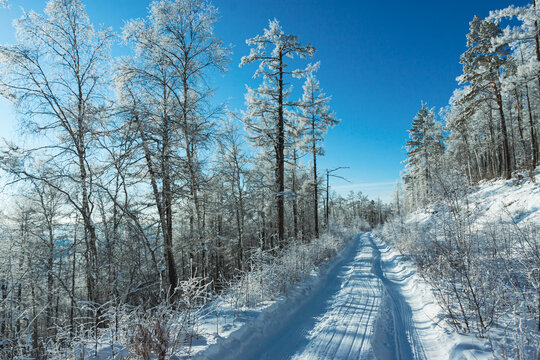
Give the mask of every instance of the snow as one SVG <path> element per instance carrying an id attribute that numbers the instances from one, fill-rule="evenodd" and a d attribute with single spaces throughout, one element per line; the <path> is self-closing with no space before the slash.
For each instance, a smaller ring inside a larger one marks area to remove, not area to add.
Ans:
<path id="1" fill-rule="evenodd" d="M 443 319 L 439 306 L 430 288 L 414 270 L 414 265 L 398 252 L 376 238 L 374 240 L 380 251 L 382 264 L 382 277 L 391 296 L 399 301 L 394 301 L 394 306 L 401 307 L 400 312 L 403 319 L 408 322 L 402 327 L 413 347 L 413 358 L 418 359 L 488 359 L 492 358 L 491 350 L 488 346 L 472 336 L 461 335 L 451 331 Z"/>
<path id="2" fill-rule="evenodd" d="M 479 207 L 479 211 L 485 215 L 478 221 L 484 225 L 490 223 L 494 220 L 503 221 L 511 221 L 515 223 L 523 223 L 540 224 L 540 184 L 531 182 L 525 179 L 509 181 L 501 180 L 481 183 L 472 197 L 472 201 Z"/>
<path id="3" fill-rule="evenodd" d="M 194 349 L 194 352 L 200 352 L 193 358 L 200 359 L 238 359 L 254 357 L 258 356 L 261 346 L 268 346 L 273 344 L 267 339 L 271 336 L 275 336 L 289 324 L 290 320 L 314 306 L 313 301 L 321 297 L 316 294 L 326 291 L 326 285 L 335 286 L 335 278 L 343 263 L 347 261 L 352 252 L 355 241 L 350 241 L 346 248 L 329 263 L 324 265 L 318 272 L 313 272 L 309 278 L 298 285 L 292 291 L 273 302 L 268 302 L 253 309 L 247 309 L 236 315 L 236 319 L 231 320 L 231 313 L 221 312 L 222 322 L 232 324 L 220 330 L 220 336 L 214 340 L 208 335 L 215 331 L 215 320 L 210 316 L 204 321 L 207 325 L 201 325 L 201 333 L 205 333 L 212 345 L 198 349 Z M 216 304 L 219 308 L 223 309 L 225 304 Z"/>
<path id="4" fill-rule="evenodd" d="M 194 323 L 193 338 L 188 340 L 171 359 L 225 360 L 230 359 L 293 359 L 297 360 L 340 359 L 492 359 L 493 355 L 486 341 L 451 331 L 430 288 L 415 271 L 415 265 L 372 233 L 361 233 L 352 238 L 335 257 L 305 278 L 286 294 L 274 300 L 239 309 L 230 298 L 217 298 L 199 312 L 193 314 Z M 111 345 L 115 346 L 116 359 L 128 358 L 130 354 L 126 348 L 110 341 L 110 336 L 106 334 L 97 343 L 85 343 L 79 350 L 84 350 L 87 359 L 110 359 L 112 352 Z M 93 357 L 94 346 L 99 356 Z"/>
<path id="5" fill-rule="evenodd" d="M 449 358 L 536 358 L 540 341 L 540 334 L 537 330 L 537 318 L 534 312 L 537 300 L 535 291 L 527 277 L 534 268 L 534 262 L 528 258 L 538 240 L 540 221 L 540 184 L 531 182 L 526 174 L 522 173 L 509 180 L 499 179 L 482 181 L 473 187 L 460 189 L 460 195 L 446 201 L 432 203 L 429 207 L 389 222 L 381 232 L 384 239 L 422 266 L 429 281 L 445 288 L 452 280 L 441 275 L 437 267 L 438 258 L 428 258 L 436 242 L 452 241 L 454 232 L 461 231 L 468 236 L 468 241 L 475 246 L 467 255 L 475 265 L 472 275 L 479 271 L 485 276 L 474 277 L 482 283 L 473 284 L 478 291 L 486 290 L 481 296 L 486 305 L 483 309 L 493 308 L 493 323 L 481 334 L 476 326 L 471 333 L 482 336 L 482 339 L 475 339 L 473 335 L 449 334 L 450 340 L 438 342 L 445 345 Z M 507 252 L 500 256 L 504 259 L 489 263 L 492 243 L 509 247 Z M 509 277 L 523 279 L 523 285 L 515 287 L 508 281 Z M 429 325 L 429 315 L 436 322 L 437 309 L 433 308 L 424 320 Z M 405 294 L 419 291 L 408 287 L 414 285 L 404 285 L 400 293 Z M 491 264 L 506 264 L 504 268 L 490 268 Z M 408 301 L 414 309 L 422 304 Z M 536 178 L 540 180 L 540 169 L 536 169 Z M 448 276 L 452 274 L 451 270 L 444 270 Z M 473 316 L 468 308 L 469 321 Z M 446 328 L 445 321 L 441 321 L 441 326 Z M 417 323 L 422 321 L 421 317 L 416 317 Z M 423 283 L 421 279 L 411 284 Z M 430 289 L 425 282 L 423 288 Z M 457 302 L 450 303 L 457 308 Z M 462 331 L 470 331 L 464 327 Z M 458 279 L 457 287 L 461 286 Z M 437 304 L 433 297 L 432 303 Z"/>
<path id="6" fill-rule="evenodd" d="M 540 183 L 532 183 L 524 173 L 518 179 L 506 180 L 502 179 L 492 180 L 488 181 L 484 180 L 478 183 L 463 201 L 467 200 L 469 205 L 472 222 L 473 227 L 480 229 L 495 223 L 504 224 L 510 223 L 523 225 L 532 224 L 536 225 L 540 224 Z M 436 203 L 430 211 L 420 210 L 416 212 L 406 220 L 406 223 L 411 225 L 437 221 L 442 217 L 449 215 L 444 211 L 440 211 L 439 207 Z M 536 170 L 536 178 L 540 180 L 540 168 Z"/>
<path id="7" fill-rule="evenodd" d="M 367 358 L 390 359 L 486 359 L 491 357 L 491 351 L 485 344 L 469 336 L 460 335 L 450 332 L 444 324 L 439 308 L 429 288 L 416 273 L 413 265 L 371 233 L 364 233 L 358 235 L 333 262 L 298 286 L 286 296 L 269 305 L 245 312 L 228 331 L 220 331 L 220 337 L 211 345 L 196 349 L 195 359 L 350 359 Z"/>

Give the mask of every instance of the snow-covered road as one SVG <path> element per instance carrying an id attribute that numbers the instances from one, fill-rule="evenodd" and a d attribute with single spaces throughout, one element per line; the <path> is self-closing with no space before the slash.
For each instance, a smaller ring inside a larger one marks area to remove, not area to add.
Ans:
<path id="1" fill-rule="evenodd" d="M 401 281 L 397 256 L 381 256 L 381 253 L 388 255 L 388 249 L 373 236 L 367 232 L 356 237 L 353 244 L 338 263 L 329 271 L 323 284 L 314 291 L 298 310 L 282 322 L 279 327 L 250 337 L 240 352 L 222 353 L 220 358 L 251 359 L 426 359 L 421 339 L 418 334 L 417 325 L 413 320 L 412 310 L 403 293 Z"/>

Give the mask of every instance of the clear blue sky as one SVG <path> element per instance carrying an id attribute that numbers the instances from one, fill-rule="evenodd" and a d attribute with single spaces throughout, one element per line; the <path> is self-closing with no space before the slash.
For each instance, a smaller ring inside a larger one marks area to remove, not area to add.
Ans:
<path id="1" fill-rule="evenodd" d="M 233 56 L 229 71 L 215 82 L 217 89 L 216 100 L 227 100 L 233 109 L 243 109 L 245 84 L 255 87 L 259 81 L 251 79 L 255 67 L 237 68 L 241 57 L 249 53 L 245 39 L 261 33 L 269 19 L 278 18 L 286 33 L 297 34 L 303 43 L 311 42 L 317 49 L 315 60 L 321 60 L 321 68 L 318 73 L 321 85 L 327 93 L 333 97 L 331 106 L 342 121 L 340 125 L 329 131 L 325 145 L 327 155 L 319 161 L 321 169 L 342 166 L 351 167 L 339 173 L 350 180 L 349 184 L 337 179 L 333 181 L 340 193 L 359 190 L 368 195 L 388 201 L 401 172 L 407 131 L 422 100 L 438 109 L 447 104 L 461 70 L 458 57 L 464 51 L 468 24 L 474 15 L 486 16 L 490 10 L 502 8 L 511 4 L 524 5 L 530 1 L 476 0 L 435 1 L 431 0 L 404 1 L 320 0 L 214 0 L 213 4 L 219 8 L 221 19 L 216 25 L 216 34 L 233 46 Z M 87 10 L 93 22 L 108 25 L 119 31 L 125 19 L 146 16 L 147 0 L 85 0 Z M 19 7 L 41 11 L 45 2 L 34 0 L 10 0 L 12 9 L 0 9 L 0 43 L 6 44 L 14 40 L 11 20 L 20 15 Z M 4 102 L 0 102 L 0 136 L 13 139 L 15 126 L 14 114 Z"/>

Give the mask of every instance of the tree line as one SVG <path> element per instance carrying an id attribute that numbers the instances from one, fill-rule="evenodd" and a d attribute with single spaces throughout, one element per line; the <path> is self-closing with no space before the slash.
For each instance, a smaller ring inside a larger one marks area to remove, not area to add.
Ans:
<path id="1" fill-rule="evenodd" d="M 539 162 L 538 122 L 540 99 L 540 46 L 538 20 L 539 15 L 535 0 L 530 5 L 522 7 L 511 6 L 502 10 L 493 11 L 484 19 L 476 15 L 470 23 L 470 30 L 466 37 L 467 49 L 459 58 L 464 72 L 458 77 L 459 86 L 453 93 L 449 105 L 440 111 L 442 122 L 438 120 L 434 111 L 424 103 L 418 112 L 409 131 L 406 166 L 404 180 L 411 206 L 416 207 L 428 204 L 431 193 L 440 191 L 439 180 L 451 171 L 464 176 L 469 186 L 481 180 L 499 177 L 509 179 L 517 172 L 527 171 L 531 180 L 535 181 L 534 171 Z"/>
<path id="2" fill-rule="evenodd" d="M 471 333 L 487 339 L 496 357 L 522 359 L 538 358 L 540 319 L 540 229 L 534 209 L 528 208 L 526 195 L 518 195 L 513 188 L 534 191 L 539 162 L 540 71 L 539 10 L 534 1 L 525 6 L 492 11 L 486 18 L 473 17 L 466 39 L 467 49 L 459 58 L 464 72 L 458 77 L 459 86 L 452 94 L 449 105 L 441 110 L 439 116 L 424 102 L 413 120 L 406 145 L 407 157 L 401 186 L 396 189 L 393 207 L 397 215 L 386 223 L 380 234 L 415 261 L 419 273 L 429 284 L 449 324 L 460 332 Z M 484 180 L 499 179 L 511 200 L 497 198 L 485 191 L 475 193 L 475 189 L 494 186 Z M 520 204 L 517 210 L 510 207 L 514 201 Z M 502 206 L 488 209 L 494 201 Z"/>
<path id="3" fill-rule="evenodd" d="M 285 32 L 277 20 L 271 20 L 262 34 L 246 40 L 252 50 L 241 61 L 241 66 L 257 65 L 254 76 L 260 79 L 260 86 L 247 89 L 245 111 L 233 112 L 213 100 L 212 78 L 227 71 L 232 50 L 213 31 L 219 13 L 211 3 L 200 0 L 167 0 L 150 2 L 146 18 L 127 21 L 119 34 L 104 26 L 96 27 L 90 20 L 81 0 L 49 0 L 43 12 L 28 11 L 14 22 L 17 44 L 0 46 L 0 95 L 13 104 L 26 130 L 22 141 L 7 143 L 1 148 L 0 165 L 3 171 L 3 190 L 10 193 L 10 203 L 2 208 L 0 271 L 0 352 L 5 357 L 24 355 L 43 356 L 50 341 L 61 347 L 60 339 L 73 338 L 111 325 L 104 314 L 125 304 L 150 308 L 160 303 L 174 304 L 177 297 L 183 296 L 181 282 L 196 278 L 209 298 L 243 273 L 250 270 L 250 256 L 257 251 L 277 251 L 295 243 L 308 243 L 346 215 L 348 220 L 372 226 L 383 221 L 390 209 L 357 193 L 347 199 L 331 194 L 321 203 L 323 187 L 316 160 L 322 155 L 325 131 L 339 123 L 315 75 L 320 63 L 305 63 L 316 52 L 314 47 Z M 111 49 L 122 44 L 129 49 L 128 55 L 112 58 Z M 292 93 L 292 83 L 303 84 L 301 96 Z M 302 69 L 291 67 L 304 62 Z"/>

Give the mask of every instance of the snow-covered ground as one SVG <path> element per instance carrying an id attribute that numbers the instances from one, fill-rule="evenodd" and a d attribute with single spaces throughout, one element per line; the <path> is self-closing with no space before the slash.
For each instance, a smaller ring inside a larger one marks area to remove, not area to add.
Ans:
<path id="1" fill-rule="evenodd" d="M 380 232 L 384 240 L 399 250 L 418 265 L 429 284 L 438 290 L 437 295 L 443 306 L 448 321 L 453 323 L 458 330 L 470 334 L 453 339 L 457 342 L 450 351 L 450 358 L 454 358 L 460 349 L 477 347 L 476 352 L 490 347 L 494 355 L 485 352 L 482 356 L 518 359 L 536 359 L 539 352 L 540 334 L 538 330 L 538 283 L 536 276 L 538 267 L 538 246 L 540 242 L 540 184 L 531 182 L 525 173 L 510 180 L 501 179 L 482 181 L 473 187 L 455 186 L 455 192 L 423 209 L 388 222 Z M 540 169 L 536 169 L 536 178 L 540 180 Z M 475 335 L 483 339 L 474 340 Z"/>
<path id="2" fill-rule="evenodd" d="M 482 342 L 471 336 L 462 335 L 451 331 L 443 319 L 440 308 L 430 288 L 414 270 L 414 265 L 398 252 L 382 242 L 377 238 L 372 236 L 372 240 L 380 253 L 381 263 L 381 270 L 380 277 L 385 286 L 388 295 L 391 299 L 390 303 L 395 309 L 388 314 L 392 315 L 397 313 L 401 322 L 396 332 L 401 336 L 404 332 L 410 344 L 414 359 L 487 359 L 492 358 L 491 350 L 486 343 Z M 392 359 L 397 358 L 406 359 L 410 357 L 383 357 L 378 359 Z"/>
<path id="3" fill-rule="evenodd" d="M 536 169 L 536 183 L 531 182 L 524 173 L 518 179 L 506 180 L 502 179 L 492 180 L 483 180 L 471 189 L 470 193 L 460 199 L 460 206 L 468 206 L 472 226 L 479 229 L 496 224 L 518 224 L 525 225 L 529 224 L 540 225 L 540 169 Z M 412 225 L 419 225 L 441 221 L 445 216 L 449 216 L 448 212 L 437 203 L 427 210 L 420 209 L 407 218 L 406 223 Z"/>
<path id="4" fill-rule="evenodd" d="M 286 296 L 270 306 L 253 311 L 241 324 L 211 345 L 201 346 L 194 357 L 198 359 L 411 359 L 460 359 L 489 358 L 490 350 L 472 338 L 458 335 L 450 332 L 440 325 L 439 309 L 428 287 L 422 282 L 409 263 L 372 234 L 365 233 L 357 236 L 343 252 L 317 276 L 301 284 Z"/>

